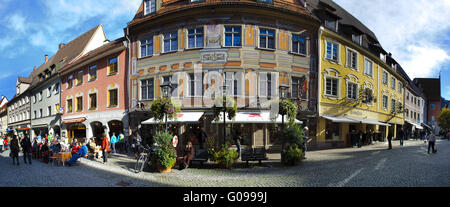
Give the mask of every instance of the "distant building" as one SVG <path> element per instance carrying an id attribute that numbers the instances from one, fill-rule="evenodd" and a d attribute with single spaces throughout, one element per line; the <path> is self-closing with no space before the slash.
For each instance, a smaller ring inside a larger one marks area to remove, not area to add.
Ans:
<path id="1" fill-rule="evenodd" d="M 30 135 L 31 124 L 30 113 L 30 104 L 29 93 L 28 89 L 32 81 L 31 75 L 28 77 L 18 77 L 16 84 L 16 93 L 12 99 L 7 103 L 8 111 L 8 129 L 13 130 L 15 135 L 23 136 L 26 135 Z"/>
<path id="2" fill-rule="evenodd" d="M 0 101 L 0 136 L 5 135 L 7 132 L 8 123 L 7 108 L 8 99 L 4 96 L 3 95 Z"/>
<path id="3" fill-rule="evenodd" d="M 417 86 L 423 90 L 425 97 L 425 103 L 426 109 L 425 107 L 426 118 L 425 123 L 432 128 L 433 132 L 437 134 L 440 129 L 438 124 L 438 120 L 440 115 L 441 109 L 441 91 L 440 78 L 414 78 L 414 82 Z"/>

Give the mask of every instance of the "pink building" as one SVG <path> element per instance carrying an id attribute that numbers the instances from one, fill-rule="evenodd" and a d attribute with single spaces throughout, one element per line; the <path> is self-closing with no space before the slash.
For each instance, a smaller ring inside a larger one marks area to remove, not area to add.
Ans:
<path id="1" fill-rule="evenodd" d="M 71 139 L 90 138 L 94 137 L 99 138 L 104 131 L 110 137 L 114 131 L 117 135 L 121 133 L 128 135 L 128 119 L 127 115 L 128 103 L 124 100 L 127 100 L 127 68 L 128 62 L 125 41 L 124 37 L 111 42 L 105 41 L 104 45 L 92 50 L 85 55 L 74 62 L 68 65 L 61 70 L 61 91 L 62 133 L 67 135 Z"/>

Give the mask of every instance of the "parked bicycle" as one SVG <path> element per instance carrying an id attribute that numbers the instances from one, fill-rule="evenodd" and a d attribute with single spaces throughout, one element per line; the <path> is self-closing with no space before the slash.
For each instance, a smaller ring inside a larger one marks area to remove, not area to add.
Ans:
<path id="1" fill-rule="evenodd" d="M 142 171 L 145 167 L 149 167 L 151 157 L 156 150 L 157 148 L 157 146 L 153 146 L 151 147 L 147 145 L 146 145 L 142 147 L 143 149 L 143 150 L 138 157 L 135 166 L 135 173 L 138 173 Z"/>

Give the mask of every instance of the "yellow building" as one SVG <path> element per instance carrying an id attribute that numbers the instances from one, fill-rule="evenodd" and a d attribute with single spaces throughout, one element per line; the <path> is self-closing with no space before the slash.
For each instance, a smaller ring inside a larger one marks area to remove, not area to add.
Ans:
<path id="1" fill-rule="evenodd" d="M 372 134 L 375 140 L 381 140 L 391 133 L 395 137 L 397 130 L 404 122 L 402 109 L 405 80 L 395 72 L 396 67 L 392 68 L 389 64 L 391 57 L 385 55 L 386 53 L 379 45 L 374 34 L 357 20 L 331 1 L 325 7 L 323 2 L 329 1 L 321 1 L 313 12 L 321 19 L 324 26 L 319 29 L 319 94 L 318 99 L 319 117 L 315 140 L 317 148 L 341 147 L 354 145 L 351 134 L 360 132 Z"/>

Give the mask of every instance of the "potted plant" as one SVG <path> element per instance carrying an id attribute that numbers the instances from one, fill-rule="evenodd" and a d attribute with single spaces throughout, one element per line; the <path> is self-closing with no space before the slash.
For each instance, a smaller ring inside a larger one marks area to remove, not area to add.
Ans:
<path id="1" fill-rule="evenodd" d="M 294 125 L 284 129 L 283 130 L 281 134 L 282 149 L 281 154 L 282 158 L 281 160 L 282 164 L 289 165 L 294 165 L 300 162 L 304 157 L 303 150 L 298 147 L 303 145 L 304 139 L 303 128 L 302 130 L 301 125 Z"/>
<path id="2" fill-rule="evenodd" d="M 219 167 L 229 169 L 231 169 L 238 157 L 238 152 L 235 150 L 231 150 L 231 145 L 228 141 L 226 144 L 222 145 L 222 146 L 218 151 L 214 151 L 213 156 L 213 160 L 215 160 L 219 165 Z"/>
<path id="3" fill-rule="evenodd" d="M 172 144 L 172 136 L 170 133 L 166 132 L 157 131 L 154 137 L 155 143 L 159 146 L 155 153 L 152 157 L 152 164 L 157 167 L 158 171 L 162 173 L 171 172 L 172 167 L 175 165 L 176 159 L 176 151 Z"/>

